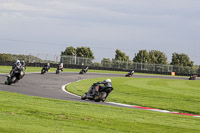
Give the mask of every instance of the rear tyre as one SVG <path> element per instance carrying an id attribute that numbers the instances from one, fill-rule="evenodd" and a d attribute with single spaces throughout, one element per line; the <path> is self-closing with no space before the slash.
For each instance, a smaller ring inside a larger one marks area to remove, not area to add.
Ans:
<path id="1" fill-rule="evenodd" d="M 94 101 L 97 102 L 103 101 L 104 102 L 105 101 L 106 93 L 107 92 L 101 92 L 99 95 L 94 97 Z"/>

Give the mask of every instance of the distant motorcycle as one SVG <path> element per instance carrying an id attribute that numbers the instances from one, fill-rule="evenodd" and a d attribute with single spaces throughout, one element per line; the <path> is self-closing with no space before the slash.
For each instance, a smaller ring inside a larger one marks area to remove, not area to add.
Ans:
<path id="1" fill-rule="evenodd" d="M 89 98 L 88 96 L 87 98 L 87 92 L 82 95 L 81 98 L 83 100 L 87 99 L 92 100 L 94 100 L 96 102 L 100 102 L 100 101 L 104 102 L 106 97 L 113 89 L 112 87 L 104 88 L 103 88 L 99 85 L 101 84 L 95 83 L 90 87 L 93 87 L 94 88 L 92 93 Z"/>
<path id="2" fill-rule="evenodd" d="M 25 73 L 23 70 L 18 69 L 16 70 L 12 70 L 11 74 L 7 76 L 7 81 L 6 79 L 5 84 L 10 85 L 17 82 L 24 77 Z"/>
<path id="3" fill-rule="evenodd" d="M 88 67 L 84 68 L 86 69 L 82 69 L 79 73 L 80 74 L 86 74 L 87 70 L 88 72 Z"/>
<path id="4" fill-rule="evenodd" d="M 189 80 L 195 80 L 197 77 L 197 75 L 191 75 L 189 78 Z"/>
<path id="5" fill-rule="evenodd" d="M 50 70 L 46 67 L 43 67 L 41 71 L 41 74 L 44 74 Z"/>
<path id="6" fill-rule="evenodd" d="M 58 74 L 62 71 L 61 67 L 58 67 L 56 71 L 56 74 Z"/>
<path id="7" fill-rule="evenodd" d="M 63 72 L 63 63 L 59 63 L 61 64 L 57 67 L 56 74 L 59 74 L 62 70 Z"/>
<path id="8" fill-rule="evenodd" d="M 124 76 L 127 77 L 132 77 L 134 73 L 134 71 L 132 71 L 128 73 Z"/>
<path id="9" fill-rule="evenodd" d="M 48 63 L 44 65 L 41 71 L 41 74 L 43 74 L 49 71 L 50 71 L 50 64 Z"/>

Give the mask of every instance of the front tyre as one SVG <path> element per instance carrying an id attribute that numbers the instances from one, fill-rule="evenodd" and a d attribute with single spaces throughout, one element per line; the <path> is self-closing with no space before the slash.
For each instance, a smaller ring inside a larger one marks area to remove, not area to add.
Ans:
<path id="1" fill-rule="evenodd" d="M 41 74 L 44 74 L 45 72 L 45 70 L 43 68 L 41 71 Z"/>
<path id="2" fill-rule="evenodd" d="M 86 93 L 82 95 L 81 98 L 83 100 L 85 100 L 87 95 Z"/>
<path id="3" fill-rule="evenodd" d="M 56 70 L 56 74 L 59 74 L 59 70 Z"/>
<path id="4" fill-rule="evenodd" d="M 11 77 L 7 80 L 7 84 L 10 85 L 15 82 L 16 78 L 14 75 L 13 77 Z"/>

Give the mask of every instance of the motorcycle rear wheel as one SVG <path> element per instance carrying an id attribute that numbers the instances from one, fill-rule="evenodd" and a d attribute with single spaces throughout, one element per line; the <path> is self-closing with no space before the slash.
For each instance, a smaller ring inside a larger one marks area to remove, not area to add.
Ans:
<path id="1" fill-rule="evenodd" d="M 106 92 L 100 92 L 100 94 L 99 95 L 94 97 L 94 101 L 97 102 L 103 101 L 104 102 L 103 98 L 104 100 L 106 96 Z"/>

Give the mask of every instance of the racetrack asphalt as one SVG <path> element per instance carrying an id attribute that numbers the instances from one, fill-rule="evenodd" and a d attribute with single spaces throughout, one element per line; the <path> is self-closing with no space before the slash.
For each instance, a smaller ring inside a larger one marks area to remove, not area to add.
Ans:
<path id="1" fill-rule="evenodd" d="M 66 84 L 80 80 L 93 78 L 100 77 L 124 77 L 124 74 L 111 74 L 91 73 L 87 73 L 83 75 L 73 72 L 64 72 L 59 74 L 51 73 L 44 73 L 46 74 L 42 75 L 39 73 L 34 73 L 26 74 L 23 79 L 18 82 L 18 83 L 10 85 L 5 85 L 4 83 L 6 79 L 6 75 L 4 74 L 0 74 L 0 90 L 5 91 L 14 92 L 27 95 L 49 98 L 57 99 L 74 101 L 85 102 L 114 106 L 124 107 L 125 106 L 113 104 L 105 102 L 95 102 L 87 100 L 82 100 L 78 97 L 68 94 L 62 90 L 62 86 Z M 188 78 L 186 77 L 178 77 L 164 76 L 144 75 L 134 75 L 133 78 L 158 78 L 175 79 L 179 79 L 188 80 Z"/>

